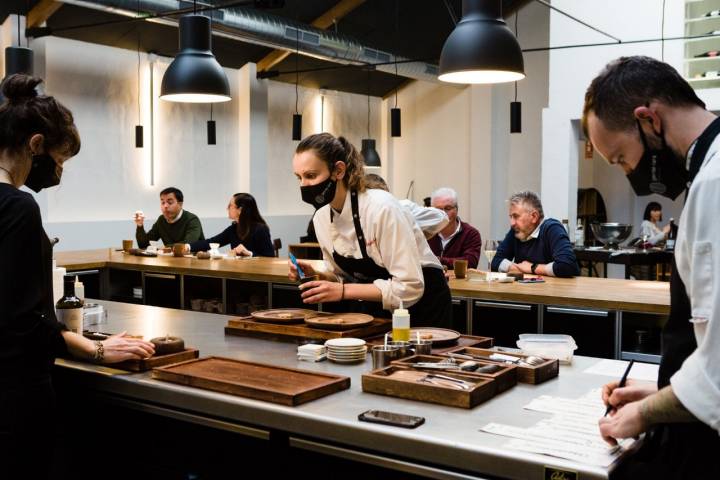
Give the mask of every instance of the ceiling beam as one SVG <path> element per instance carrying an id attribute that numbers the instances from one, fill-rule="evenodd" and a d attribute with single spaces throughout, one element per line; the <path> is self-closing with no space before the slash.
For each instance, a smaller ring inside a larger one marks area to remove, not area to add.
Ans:
<path id="1" fill-rule="evenodd" d="M 27 16 L 27 28 L 39 27 L 53 15 L 63 4 L 61 1 L 51 0 L 41 0 L 36 6 L 31 9 Z"/>
<path id="2" fill-rule="evenodd" d="M 312 26 L 319 29 L 327 29 L 333 25 L 336 21 L 344 17 L 366 1 L 367 0 L 342 0 L 311 23 Z M 271 52 L 262 59 L 257 62 L 257 71 L 259 72 L 268 70 L 279 63 L 293 52 L 286 50 L 276 49 Z"/>

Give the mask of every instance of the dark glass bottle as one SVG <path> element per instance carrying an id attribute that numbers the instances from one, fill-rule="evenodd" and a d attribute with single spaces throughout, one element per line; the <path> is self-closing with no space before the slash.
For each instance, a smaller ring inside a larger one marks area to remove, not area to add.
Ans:
<path id="1" fill-rule="evenodd" d="M 82 335 L 83 331 L 83 301 L 75 295 L 74 276 L 65 275 L 64 280 L 64 295 L 58 301 L 56 305 L 57 318 L 69 330 Z"/>
<path id="2" fill-rule="evenodd" d="M 668 232 L 668 236 L 666 240 L 665 246 L 665 250 L 670 251 L 674 251 L 677 236 L 678 226 L 674 223 L 674 219 L 671 218 L 669 223 L 670 227 L 670 231 Z"/>

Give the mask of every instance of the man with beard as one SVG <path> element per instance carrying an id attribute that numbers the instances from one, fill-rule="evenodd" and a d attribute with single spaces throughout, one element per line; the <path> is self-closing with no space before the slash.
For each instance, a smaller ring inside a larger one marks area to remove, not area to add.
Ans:
<path id="1" fill-rule="evenodd" d="M 593 80 L 586 93 L 583 114 L 583 127 L 594 148 L 611 164 L 622 168 L 637 195 L 656 193 L 674 199 L 687 189 L 687 197 L 680 219 L 670 286 L 671 312 L 663 330 L 661 363 L 657 385 L 629 382 L 624 388 L 614 381 L 603 387 L 602 398 L 615 411 L 600 421 L 600 433 L 610 443 L 647 432 L 642 448 L 611 474 L 611 478 L 720 478 L 720 332 L 720 283 L 715 276 L 720 269 L 720 223 L 714 220 L 720 200 L 720 119 L 706 109 L 691 87 L 672 66 L 648 57 L 621 57 L 612 62 Z"/>
<path id="2" fill-rule="evenodd" d="M 537 194 L 528 190 L 512 195 L 509 200 L 509 213 L 511 228 L 499 246 L 491 265 L 493 271 L 508 272 L 515 272 L 548 276 L 569 277 L 579 275 L 579 269 L 572 245 L 565 229 L 558 220 L 544 217 L 543 207 Z"/>

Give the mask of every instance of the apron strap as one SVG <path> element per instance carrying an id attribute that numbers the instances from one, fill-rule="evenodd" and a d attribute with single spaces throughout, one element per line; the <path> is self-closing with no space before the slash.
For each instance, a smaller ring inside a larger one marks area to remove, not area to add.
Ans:
<path id="1" fill-rule="evenodd" d="M 720 133 L 720 117 L 718 117 L 705 129 L 698 139 L 690 159 L 689 178 L 688 189 L 701 167 L 708 150 L 715 139 Z"/>

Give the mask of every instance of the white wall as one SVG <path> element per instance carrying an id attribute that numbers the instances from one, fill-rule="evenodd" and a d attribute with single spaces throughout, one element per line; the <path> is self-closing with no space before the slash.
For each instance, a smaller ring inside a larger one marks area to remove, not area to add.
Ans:
<path id="1" fill-rule="evenodd" d="M 185 195 L 185 208 L 201 217 L 206 235 L 214 234 L 227 225 L 226 206 L 230 195 L 239 191 L 248 191 L 256 196 L 274 237 L 282 238 L 284 245 L 296 242 L 305 232 L 313 208 L 301 202 L 298 183 L 292 172 L 291 159 L 297 142 L 291 141 L 291 116 L 294 111 L 294 85 L 256 79 L 254 65 L 249 64 L 239 70 L 226 69 L 234 100 L 213 106 L 213 117 L 217 123 L 217 145 L 206 145 L 206 123 L 210 114 L 210 106 L 165 102 L 158 99 L 162 75 L 172 59 L 156 56 L 153 61 L 154 83 L 153 101 L 150 90 L 150 57 L 141 54 L 140 111 L 145 137 L 145 148 L 137 149 L 134 144 L 134 128 L 138 121 L 137 53 L 130 51 L 54 37 L 46 37 L 30 42 L 36 57 L 36 73 L 44 78 L 47 93 L 55 96 L 73 112 L 82 140 L 81 152 L 65 165 L 61 186 L 36 194 L 48 235 L 62 238 L 57 250 L 97 248 L 120 244 L 121 239 L 134 237 L 133 211 L 142 209 L 151 220 L 159 214 L 159 190 L 170 185 L 180 188 Z M 367 96 L 324 91 L 325 97 L 325 131 L 346 136 L 359 147 L 360 139 L 367 137 Z M 304 135 L 320 131 L 318 90 L 301 89 L 304 118 Z M 380 139 L 380 98 L 371 97 L 371 135 Z M 154 106 L 154 185 L 150 184 L 150 102 Z M 0 34 L 4 46 L 11 35 L 6 23 Z"/>
<path id="2" fill-rule="evenodd" d="M 645 55 L 661 58 L 661 42 L 552 50 L 550 54 L 549 106 L 543 113 L 542 190 L 544 207 L 548 214 L 560 218 L 569 218 L 573 229 L 576 216 L 576 190 L 578 186 L 577 168 L 583 151 L 578 148 L 579 133 L 577 121 L 581 116 L 585 90 L 592 80 L 608 62 L 620 56 Z M 660 37 L 660 29 L 662 0 L 635 0 L 631 2 L 616 0 L 597 1 L 591 0 L 554 0 L 553 5 L 625 41 Z M 594 180 L 603 184 L 606 192 L 601 191 L 608 206 L 608 218 L 615 221 L 624 221 L 639 225 L 644 207 L 648 201 L 655 199 L 648 197 L 636 198 L 622 174 L 600 164 L 595 171 Z M 556 12 L 550 12 L 550 46 L 560 46 L 613 41 L 598 33 L 574 22 Z M 666 0 L 665 37 L 682 36 L 684 32 L 684 0 Z M 683 41 L 665 41 L 664 57 L 666 62 L 683 72 Z M 680 203 L 663 201 L 669 213 L 679 213 Z"/>

